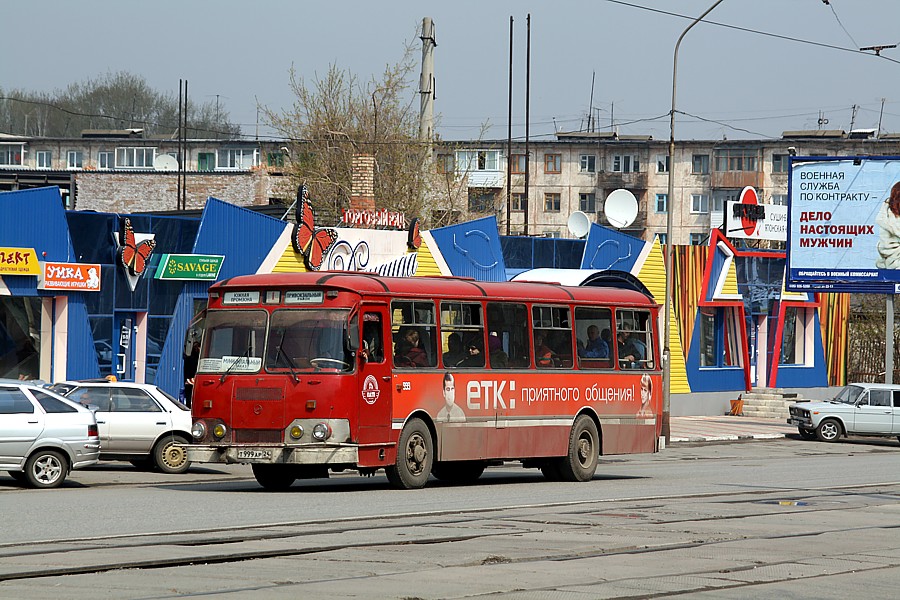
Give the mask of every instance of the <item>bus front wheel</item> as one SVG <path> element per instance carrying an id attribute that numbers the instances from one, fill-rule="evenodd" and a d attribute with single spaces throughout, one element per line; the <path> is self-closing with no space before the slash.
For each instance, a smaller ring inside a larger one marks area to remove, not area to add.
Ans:
<path id="1" fill-rule="evenodd" d="M 290 488 L 296 478 L 295 474 L 289 466 L 282 465 L 262 464 L 252 464 L 252 471 L 257 482 L 265 489 L 269 491 L 284 491 Z"/>
<path id="2" fill-rule="evenodd" d="M 421 419 L 414 418 L 407 423 L 402 431 L 398 444 L 396 460 L 394 465 L 386 467 L 386 474 L 389 481 L 393 486 L 402 489 L 414 489 L 423 487 L 426 483 L 431 472 L 434 457 L 433 448 L 433 443 L 429 429 Z"/>
<path id="3" fill-rule="evenodd" d="M 573 482 L 578 481 L 583 482 L 592 479 L 598 465 L 599 457 L 599 434 L 595 423 L 588 415 L 581 415 L 576 420 L 570 433 L 569 448 L 567 456 L 558 460 L 557 467 L 562 480 Z"/>

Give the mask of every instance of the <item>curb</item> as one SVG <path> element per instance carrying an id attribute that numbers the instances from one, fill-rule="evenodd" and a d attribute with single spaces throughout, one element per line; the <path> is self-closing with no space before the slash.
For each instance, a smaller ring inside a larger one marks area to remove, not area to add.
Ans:
<path id="1" fill-rule="evenodd" d="M 757 434 L 735 435 L 704 436 L 672 437 L 669 441 L 670 444 L 679 443 L 689 443 L 723 441 L 736 441 L 752 439 L 778 439 L 786 437 L 784 433 L 778 433 L 776 434 Z"/>

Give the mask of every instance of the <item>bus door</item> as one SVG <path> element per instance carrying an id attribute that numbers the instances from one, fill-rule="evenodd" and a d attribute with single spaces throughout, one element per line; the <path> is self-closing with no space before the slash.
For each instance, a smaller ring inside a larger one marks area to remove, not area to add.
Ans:
<path id="1" fill-rule="evenodd" d="M 387 305 L 364 305 L 361 311 L 360 344 L 360 354 L 366 357 L 359 360 L 360 388 L 359 417 L 359 440 L 361 444 L 388 442 L 391 434 L 392 404 L 392 379 L 389 355 L 391 347 L 390 317 Z"/>

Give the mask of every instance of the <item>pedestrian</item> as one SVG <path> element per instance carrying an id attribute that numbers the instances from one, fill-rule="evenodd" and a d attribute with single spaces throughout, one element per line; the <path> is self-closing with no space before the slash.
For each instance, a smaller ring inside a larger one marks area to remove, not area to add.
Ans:
<path id="1" fill-rule="evenodd" d="M 200 341 L 194 341 L 191 348 L 191 352 L 184 356 L 184 378 L 185 376 L 184 388 L 185 404 L 189 407 L 191 406 L 195 377 L 198 367 L 200 352 Z"/>

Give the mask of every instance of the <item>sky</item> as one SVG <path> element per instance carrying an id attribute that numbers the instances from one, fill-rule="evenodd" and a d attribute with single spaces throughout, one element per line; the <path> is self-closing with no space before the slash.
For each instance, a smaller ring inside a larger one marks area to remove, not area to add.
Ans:
<path id="1" fill-rule="evenodd" d="M 177 96 L 180 79 L 187 80 L 192 102 L 217 101 L 246 136 L 271 137 L 258 105 L 280 112 L 291 108 L 290 68 L 309 81 L 326 72 L 332 63 L 367 81 L 401 59 L 405 44 L 412 41 L 421 57 L 419 35 L 423 16 L 435 22 L 436 132 L 445 140 L 507 139 L 511 21 L 513 17 L 513 137 L 524 140 L 528 95 L 530 139 L 552 140 L 556 131 L 587 130 L 590 113 L 596 130 L 669 139 L 674 47 L 680 34 L 716 0 L 471 1 L 427 2 L 410 0 L 309 2 L 297 0 L 149 0 L 46 0 L 4 3 L 4 46 L 10 51 L 0 65 L 0 88 L 51 92 L 101 75 L 123 71 L 145 78 L 151 88 Z M 898 0 L 723 0 L 682 39 L 677 58 L 675 139 L 778 139 L 786 130 L 880 128 L 884 132 L 900 132 L 900 48 L 884 49 L 880 57 L 858 48 L 900 43 Z M 527 18 L 530 13 L 530 93 L 526 94 Z M 409 99 L 418 112 L 417 74 Z"/>

